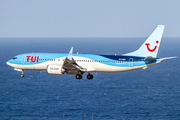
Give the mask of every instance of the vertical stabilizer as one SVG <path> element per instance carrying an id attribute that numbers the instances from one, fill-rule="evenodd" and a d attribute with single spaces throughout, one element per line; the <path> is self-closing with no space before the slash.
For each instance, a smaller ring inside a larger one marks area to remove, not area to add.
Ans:
<path id="1" fill-rule="evenodd" d="M 139 49 L 133 52 L 125 54 L 126 55 L 131 56 L 135 56 L 146 57 L 150 56 L 154 58 L 158 57 L 157 56 L 157 55 L 161 41 L 162 36 L 164 29 L 165 26 L 163 25 L 158 25 L 156 29 L 153 32 L 141 46 Z"/>

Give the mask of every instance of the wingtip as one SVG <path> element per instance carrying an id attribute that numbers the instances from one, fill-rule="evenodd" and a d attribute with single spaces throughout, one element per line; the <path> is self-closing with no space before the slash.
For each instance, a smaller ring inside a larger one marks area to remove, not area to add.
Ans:
<path id="1" fill-rule="evenodd" d="M 73 52 L 73 47 L 71 47 L 70 52 Z"/>
<path id="2" fill-rule="evenodd" d="M 158 25 L 158 27 L 163 28 L 166 26 L 164 25 Z"/>

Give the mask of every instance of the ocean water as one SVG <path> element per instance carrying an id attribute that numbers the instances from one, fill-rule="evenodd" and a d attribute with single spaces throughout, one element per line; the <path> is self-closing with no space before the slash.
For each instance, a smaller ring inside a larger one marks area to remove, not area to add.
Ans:
<path id="1" fill-rule="evenodd" d="M 170 60 L 166 60 L 159 64 L 150 67 L 144 70 L 140 70 L 121 73 L 102 73 L 94 74 L 94 80 L 86 80 L 86 74 L 84 74 L 82 80 L 76 80 L 75 76 L 67 75 L 49 75 L 45 72 L 33 71 L 25 71 L 25 78 L 20 78 L 20 72 L 15 71 L 10 67 L 6 65 L 6 61 L 21 53 L 43 52 L 47 53 L 68 53 L 71 47 L 74 46 L 74 52 L 93 54 L 124 54 L 135 50 L 139 48 L 146 38 L 0 38 L 0 120 L 55 120 L 101 120 L 110 120 L 133 119 L 143 120 L 148 119 L 180 119 L 180 63 L 178 58 Z M 158 55 L 159 58 L 175 56 L 180 56 L 180 38 L 163 38 L 160 47 Z"/>

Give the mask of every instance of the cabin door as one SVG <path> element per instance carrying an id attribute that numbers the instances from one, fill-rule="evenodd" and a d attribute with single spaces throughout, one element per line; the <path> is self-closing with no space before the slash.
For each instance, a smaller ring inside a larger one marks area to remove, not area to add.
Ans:
<path id="1" fill-rule="evenodd" d="M 24 54 L 21 59 L 21 63 L 24 64 L 25 62 L 26 56 Z"/>

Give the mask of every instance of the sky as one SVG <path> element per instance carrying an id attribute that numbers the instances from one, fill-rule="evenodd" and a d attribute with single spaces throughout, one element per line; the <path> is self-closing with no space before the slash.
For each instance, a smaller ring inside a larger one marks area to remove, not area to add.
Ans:
<path id="1" fill-rule="evenodd" d="M 180 0 L 0 0 L 0 37 L 148 37 L 155 28 L 159 25 L 165 25 L 165 29 L 163 37 L 180 37 Z"/>

